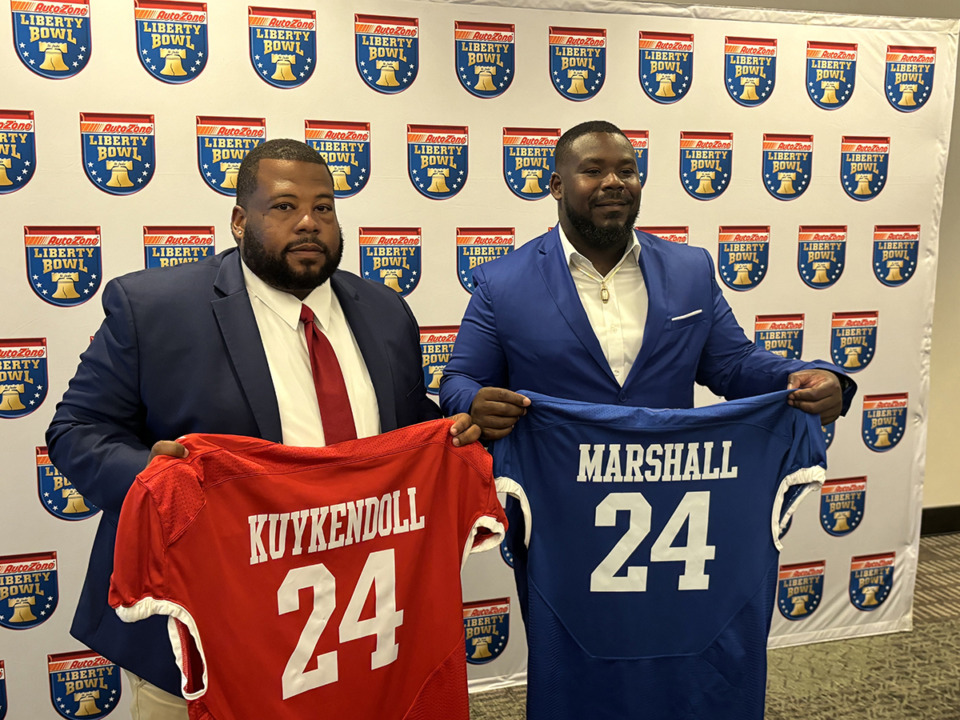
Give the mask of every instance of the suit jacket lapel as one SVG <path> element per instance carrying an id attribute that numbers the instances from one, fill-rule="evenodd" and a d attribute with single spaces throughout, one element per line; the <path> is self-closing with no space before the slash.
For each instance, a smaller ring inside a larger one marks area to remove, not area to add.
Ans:
<path id="1" fill-rule="evenodd" d="M 282 431 L 277 400 L 261 338 L 242 275 L 239 252 L 233 251 L 225 254 L 214 287 L 221 296 L 210 302 L 232 363 L 236 371 L 243 392 L 251 408 L 262 438 L 274 442 L 282 442 Z"/>
<path id="2" fill-rule="evenodd" d="M 635 376 L 642 374 L 642 368 L 658 345 L 667 317 L 666 302 L 669 290 L 669 279 L 664 269 L 662 256 L 643 234 L 637 234 L 640 244 L 639 263 L 644 279 L 648 300 L 647 314 L 641 348 L 625 384 L 629 383 Z"/>
<path id="3" fill-rule="evenodd" d="M 336 272 L 330 280 L 333 289 L 341 305 L 344 315 L 357 342 L 371 379 L 376 395 L 380 419 L 381 431 L 385 432 L 398 428 L 396 404 L 393 389 L 392 370 L 388 353 L 381 343 L 374 323 L 375 318 L 371 317 L 368 309 L 358 293 Z"/>
<path id="4" fill-rule="evenodd" d="M 574 284 L 566 257 L 560 240 L 558 226 L 554 226 L 552 230 L 543 237 L 539 248 L 538 269 L 549 293 L 561 314 L 578 340 L 604 373 L 612 380 L 616 382 L 595 333 L 592 328 Z"/>

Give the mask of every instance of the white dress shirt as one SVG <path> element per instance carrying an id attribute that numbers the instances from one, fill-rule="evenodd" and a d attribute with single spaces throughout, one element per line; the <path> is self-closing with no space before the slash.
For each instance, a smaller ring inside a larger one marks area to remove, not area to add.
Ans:
<path id="1" fill-rule="evenodd" d="M 339 362 L 347 390 L 358 438 L 373 436 L 380 433 L 380 421 L 376 396 L 368 370 L 339 302 L 328 281 L 313 290 L 302 302 L 293 295 L 271 287 L 241 263 L 246 286 L 265 352 L 279 407 L 283 445 L 317 447 L 325 445 L 324 435 L 305 335 L 300 318 L 301 304 L 306 304 L 314 313 L 317 326 L 330 341 Z"/>
<path id="2" fill-rule="evenodd" d="M 642 272 L 638 264 L 641 247 L 635 235 L 618 264 L 602 277 L 589 260 L 575 249 L 558 224 L 559 235 L 572 277 L 586 314 L 616 380 L 622 387 L 641 349 L 648 307 L 648 296 Z M 607 292 L 602 295 L 604 287 Z"/>

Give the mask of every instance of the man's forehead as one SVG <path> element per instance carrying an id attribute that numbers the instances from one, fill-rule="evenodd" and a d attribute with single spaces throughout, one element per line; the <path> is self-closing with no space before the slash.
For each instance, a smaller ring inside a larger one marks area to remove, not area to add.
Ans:
<path id="1" fill-rule="evenodd" d="M 614 150 L 628 159 L 634 155 L 633 145 L 622 135 L 611 133 L 596 132 L 587 134 L 575 139 L 570 147 L 570 159 L 575 162 L 579 162 L 590 159 L 599 159 Z"/>

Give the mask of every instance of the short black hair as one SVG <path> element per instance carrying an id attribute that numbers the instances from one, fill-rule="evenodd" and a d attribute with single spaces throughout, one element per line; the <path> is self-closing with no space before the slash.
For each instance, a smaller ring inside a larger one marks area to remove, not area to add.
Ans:
<path id="1" fill-rule="evenodd" d="M 630 141 L 619 127 L 607 121 L 595 120 L 581 123 L 565 131 L 557 142 L 555 149 L 555 167 L 559 167 L 563 163 L 570 152 L 572 144 L 582 136 L 595 133 L 601 133 L 619 135 Z"/>
<path id="2" fill-rule="evenodd" d="M 246 208 L 247 201 L 256 188 L 257 182 L 257 175 L 260 161 L 265 159 L 297 161 L 317 164 L 326 168 L 327 164 L 323 156 L 306 143 L 293 139 L 284 138 L 268 140 L 258 145 L 245 156 L 238 171 L 236 201 L 237 205 Z"/>

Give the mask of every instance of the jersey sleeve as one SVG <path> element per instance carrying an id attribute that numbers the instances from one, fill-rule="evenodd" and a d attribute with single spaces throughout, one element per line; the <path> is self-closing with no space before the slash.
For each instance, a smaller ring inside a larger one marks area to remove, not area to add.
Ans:
<path id="1" fill-rule="evenodd" d="M 780 483 L 774 502 L 772 517 L 772 531 L 774 543 L 778 551 L 782 549 L 781 537 L 800 503 L 810 493 L 821 488 L 825 480 L 826 454 L 826 444 L 818 416 L 803 412 L 794 408 L 787 408 L 787 429 L 792 435 L 792 443 L 787 453 L 783 468 L 786 473 Z"/>
<path id="2" fill-rule="evenodd" d="M 170 531 L 174 529 L 164 519 L 164 496 L 152 494 L 144 482 L 138 479 L 133 485 L 123 504 L 118 525 L 114 564 L 109 591 L 108 601 L 122 621 L 131 623 L 156 615 L 168 616 L 168 631 L 178 667 L 181 671 L 183 696 L 189 700 L 202 696 L 206 692 L 207 676 L 202 647 L 196 623 L 188 610 L 178 599 L 176 591 L 172 585 L 167 564 Z"/>
<path id="3" fill-rule="evenodd" d="M 461 497 L 461 511 L 462 525 L 466 532 L 466 538 L 462 549 L 461 566 L 465 563 L 470 554 L 489 550 L 498 546 L 504 538 L 507 526 L 507 520 L 502 507 L 496 494 L 497 490 L 492 472 L 492 462 L 490 456 L 477 442 L 463 449 L 470 452 L 470 466 L 463 479 Z"/>

